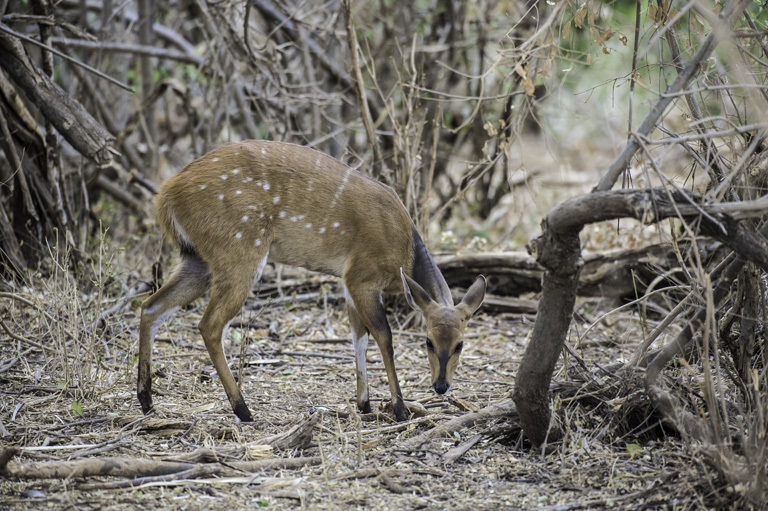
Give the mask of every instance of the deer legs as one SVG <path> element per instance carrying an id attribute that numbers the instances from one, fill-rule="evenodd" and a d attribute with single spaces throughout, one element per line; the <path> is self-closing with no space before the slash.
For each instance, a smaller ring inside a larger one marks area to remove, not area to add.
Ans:
<path id="1" fill-rule="evenodd" d="M 243 274 L 237 273 L 230 275 L 223 272 L 214 276 L 211 288 L 211 299 L 198 327 L 202 335 L 208 352 L 236 416 L 243 422 L 252 422 L 253 418 L 227 363 L 222 344 L 228 325 L 242 308 L 251 289 L 252 283 L 252 278 L 242 278 Z"/>
<path id="2" fill-rule="evenodd" d="M 357 403 L 358 409 L 364 413 L 371 413 L 371 409 L 368 386 L 366 363 L 366 354 L 369 338 L 368 330 L 365 326 L 352 301 L 351 297 L 347 297 L 347 311 L 350 323 L 352 340 L 354 345 L 356 369 L 357 393 Z"/>
<path id="3" fill-rule="evenodd" d="M 379 294 L 368 290 L 348 289 L 354 307 L 348 308 L 355 344 L 357 371 L 358 393 L 358 406 L 367 404 L 370 410 L 367 389 L 367 378 L 365 374 L 365 348 L 367 344 L 367 337 L 364 346 L 362 341 L 364 336 L 358 336 L 363 331 L 355 322 L 359 319 L 367 331 L 374 337 L 381 351 L 390 388 L 395 416 L 398 421 L 408 420 L 408 414 L 404 403 L 395 368 L 393 343 L 391 330 L 388 323 L 384 307 L 380 300 Z M 365 391 L 361 396 L 361 388 Z M 357 319 L 352 318 L 357 314 Z"/>
<path id="4" fill-rule="evenodd" d="M 186 256 L 171 277 L 159 290 L 142 303 L 139 342 L 139 353 L 137 387 L 137 395 L 142 409 L 145 414 L 152 410 L 151 382 L 151 368 L 152 348 L 156 332 L 162 323 L 177 309 L 188 304 L 203 294 L 208 288 L 210 281 L 210 275 L 207 264 L 195 256 Z"/>
<path id="5" fill-rule="evenodd" d="M 260 276 L 267 258 L 265 253 L 257 269 L 242 267 L 232 274 L 222 271 L 210 270 L 207 264 L 197 256 L 186 256 L 172 276 L 160 289 L 142 304 L 139 347 L 139 362 L 137 388 L 137 395 L 144 413 L 149 413 L 152 409 L 151 382 L 151 358 L 153 341 L 158 328 L 174 311 L 201 296 L 211 286 L 211 299 L 198 328 L 202 335 L 210 357 L 222 383 L 235 414 L 244 422 L 251 422 L 253 419 L 227 363 L 222 344 L 228 325 L 242 307 L 252 286 L 252 279 L 245 276 L 250 270 Z"/>
<path id="6" fill-rule="evenodd" d="M 199 256 L 187 254 L 168 282 L 142 304 L 140 331 L 137 394 L 144 414 L 152 411 L 151 382 L 151 361 L 153 341 L 158 328 L 174 311 L 198 298 L 210 287 L 212 297 L 199 325 L 208 353 L 221 381 L 234 412 L 242 422 L 252 422 L 253 418 L 227 363 L 222 344 L 228 325 L 241 309 L 252 287 L 253 278 L 259 278 L 267 259 L 266 253 L 262 252 L 259 259 L 248 261 L 229 261 L 226 272 L 221 268 L 208 266 Z M 371 412 L 366 369 L 366 352 L 370 335 L 375 339 L 381 351 L 391 393 L 395 417 L 399 421 L 407 420 L 408 416 L 395 368 L 392 333 L 376 286 L 358 285 L 347 291 L 347 308 L 355 350 L 358 408 L 364 412 Z"/>

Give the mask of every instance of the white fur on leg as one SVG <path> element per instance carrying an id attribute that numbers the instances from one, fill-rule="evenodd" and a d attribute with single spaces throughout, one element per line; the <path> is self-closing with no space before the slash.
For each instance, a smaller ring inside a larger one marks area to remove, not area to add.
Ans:
<path id="1" fill-rule="evenodd" d="M 227 338 L 228 330 L 232 321 L 231 319 L 229 322 L 227 322 L 222 331 L 222 334 L 220 342 L 223 344 L 224 342 Z"/>
<path id="2" fill-rule="evenodd" d="M 169 309 L 165 311 L 155 318 L 151 325 L 150 330 L 150 340 L 154 340 L 157 331 L 167 318 L 177 311 L 181 307 L 177 306 Z M 143 313 L 147 314 L 151 314 L 158 309 L 154 306 L 148 309 Z"/>
<path id="3" fill-rule="evenodd" d="M 352 337 L 355 353 L 357 376 L 357 386 L 358 400 L 362 403 L 369 401 L 366 361 L 366 353 L 369 339 L 369 335 L 367 333 L 358 339 L 353 328 Z"/>
<path id="4" fill-rule="evenodd" d="M 358 338 L 354 326 L 350 324 L 351 335 L 355 353 L 357 392 L 358 404 L 368 403 L 369 399 L 369 395 L 367 375 L 367 368 L 366 355 L 369 339 L 368 332 Z M 343 291 L 348 306 L 355 315 L 359 316 L 353 300 L 345 285 Z"/>

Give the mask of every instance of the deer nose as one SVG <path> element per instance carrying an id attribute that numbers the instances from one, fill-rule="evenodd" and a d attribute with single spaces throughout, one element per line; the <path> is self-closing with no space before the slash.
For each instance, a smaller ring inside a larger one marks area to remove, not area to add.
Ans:
<path id="1" fill-rule="evenodd" d="M 445 382 L 436 382 L 433 386 L 434 391 L 439 394 L 445 394 L 448 390 L 450 385 Z"/>

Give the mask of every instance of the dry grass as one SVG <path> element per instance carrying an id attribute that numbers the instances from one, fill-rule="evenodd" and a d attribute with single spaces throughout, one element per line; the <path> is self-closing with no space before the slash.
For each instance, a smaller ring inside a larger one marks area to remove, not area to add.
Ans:
<path id="1" fill-rule="evenodd" d="M 234 369 L 243 366 L 241 382 L 256 422 L 242 425 L 233 415 L 196 330 L 203 302 L 172 318 L 159 333 L 156 344 L 155 415 L 142 418 L 135 396 L 137 298 L 104 319 L 101 315 L 127 287 L 140 287 L 128 260 L 136 255 L 130 248 L 113 256 L 116 265 L 95 265 L 90 284 L 75 283 L 61 260 L 49 278 L 33 278 L 31 286 L 3 296 L 0 305 L 7 330 L 0 348 L 0 418 L 4 445 L 22 448 L 15 462 L 26 463 L 115 456 L 159 460 L 205 448 L 237 449 L 286 430 L 312 413 L 323 413 L 310 446 L 271 454 L 278 457 L 320 456 L 320 465 L 270 471 L 233 478 L 179 479 L 108 489 L 114 478 L 0 481 L 1 509 L 45 508 L 52 509 L 187 509 L 265 507 L 277 509 L 471 509 L 523 509 L 694 508 L 718 503 L 709 471 L 676 438 L 667 438 L 653 419 L 632 432 L 619 417 L 620 403 L 597 394 L 591 402 L 576 393 L 555 402 L 567 424 L 567 437 L 544 453 L 528 450 L 504 418 L 471 426 L 417 450 L 405 448 L 408 439 L 465 412 L 456 406 L 485 407 L 508 396 L 531 323 L 521 316 L 480 314 L 472 321 L 453 401 L 434 395 L 428 388 L 428 371 L 417 324 L 400 301 L 391 301 L 398 367 L 407 399 L 421 402 L 430 414 L 403 424 L 390 423 L 382 413 L 362 418 L 354 408 L 354 366 L 342 304 L 332 281 L 302 272 L 284 271 L 280 279 L 285 294 L 306 299 L 251 299 L 239 318 L 244 326 L 231 329 L 227 352 Z M 595 328 L 577 354 L 583 359 L 604 365 L 631 354 L 634 343 L 617 343 L 612 333 L 637 331 L 636 322 L 619 318 L 612 328 Z M 380 353 L 372 346 L 368 355 L 374 406 L 389 399 Z M 479 440 L 458 461 L 443 463 L 446 451 L 477 436 Z M 583 373 L 571 370 L 554 378 L 580 390 Z M 272 293 L 277 273 L 266 273 L 263 289 Z M 605 392 L 622 393 L 607 384 Z M 574 335 L 585 326 L 575 322 Z"/>

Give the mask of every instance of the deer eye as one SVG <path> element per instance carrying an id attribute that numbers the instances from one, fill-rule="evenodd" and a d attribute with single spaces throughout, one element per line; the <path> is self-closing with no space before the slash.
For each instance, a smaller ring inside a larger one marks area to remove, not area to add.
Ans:
<path id="1" fill-rule="evenodd" d="M 434 351 L 434 346 L 432 342 L 428 337 L 426 340 L 426 346 L 429 351 Z"/>
<path id="2" fill-rule="evenodd" d="M 455 353 L 459 353 L 462 351 L 463 347 L 463 341 L 462 341 L 458 343 L 455 349 Z"/>

